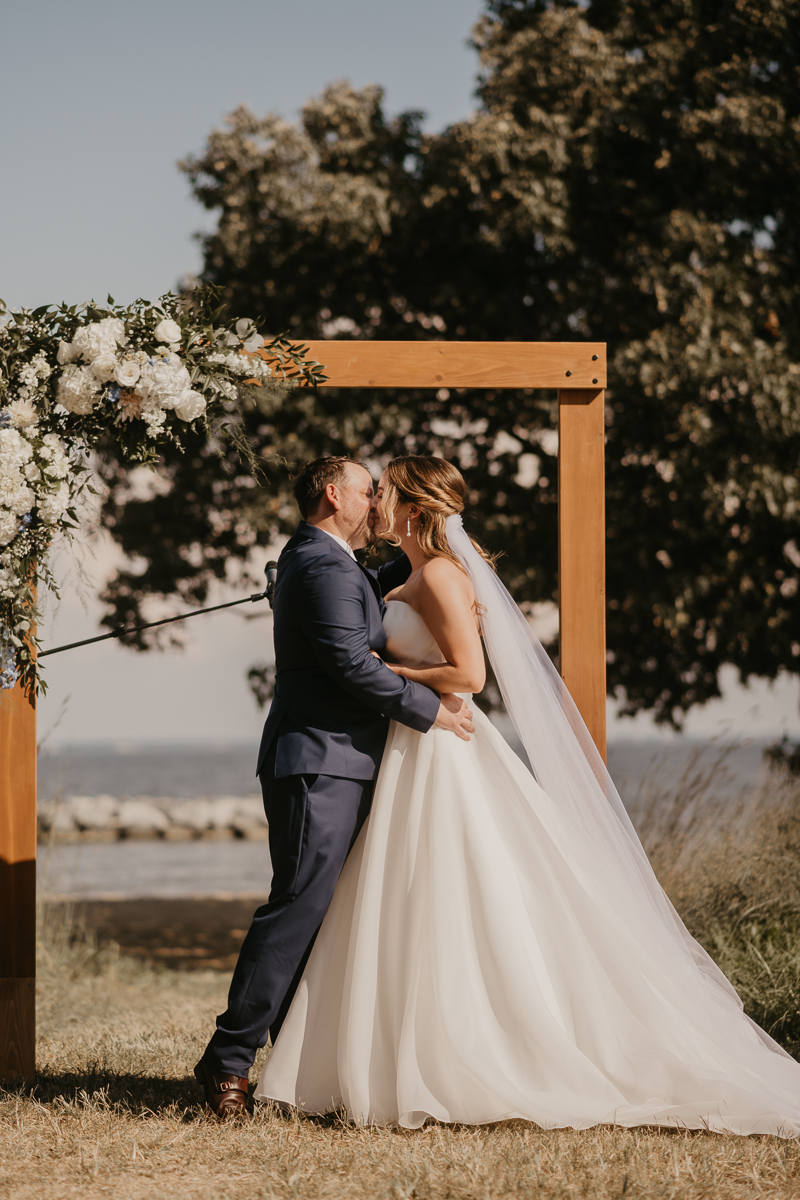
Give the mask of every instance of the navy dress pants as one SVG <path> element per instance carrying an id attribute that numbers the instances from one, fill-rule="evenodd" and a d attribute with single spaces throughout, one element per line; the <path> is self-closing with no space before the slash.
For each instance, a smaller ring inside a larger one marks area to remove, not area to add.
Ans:
<path id="1" fill-rule="evenodd" d="M 257 909 L 243 943 L 231 983 L 227 1011 L 218 1017 L 216 1030 L 203 1056 L 213 1070 L 246 1078 L 258 1048 L 266 1044 L 268 1033 L 275 1039 L 290 1004 L 348 854 L 369 811 L 375 782 L 309 774 L 274 778 L 274 756 L 269 756 L 262 767 L 261 778 L 273 871 L 269 903 Z"/>

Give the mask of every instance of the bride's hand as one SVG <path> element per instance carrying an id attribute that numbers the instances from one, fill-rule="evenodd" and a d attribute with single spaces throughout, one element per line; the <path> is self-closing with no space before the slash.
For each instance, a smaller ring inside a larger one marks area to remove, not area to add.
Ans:
<path id="1" fill-rule="evenodd" d="M 382 658 L 380 654 L 374 650 L 371 650 L 370 653 L 396 674 L 402 674 L 402 668 L 397 665 L 386 662 Z"/>

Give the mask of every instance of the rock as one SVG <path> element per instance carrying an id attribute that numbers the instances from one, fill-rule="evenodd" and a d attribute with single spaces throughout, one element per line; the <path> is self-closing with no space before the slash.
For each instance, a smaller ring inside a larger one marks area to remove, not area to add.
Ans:
<path id="1" fill-rule="evenodd" d="M 201 835 L 214 825 L 214 819 L 213 802 L 203 799 L 195 799 L 176 802 L 169 805 L 168 812 L 171 823 L 177 826 L 184 826 Z"/>
<path id="2" fill-rule="evenodd" d="M 56 837 L 77 831 L 77 825 L 73 813 L 68 805 L 63 800 L 52 800 L 39 807 L 37 817 L 40 830 L 51 833 Z"/>
<path id="3" fill-rule="evenodd" d="M 212 812 L 211 827 L 218 830 L 223 829 L 232 830 L 238 814 L 238 806 L 241 798 L 222 796 L 208 802 Z"/>
<path id="4" fill-rule="evenodd" d="M 114 829 L 119 828 L 118 816 L 120 807 L 118 801 L 114 797 L 107 795 L 90 796 L 71 796 L 66 799 L 65 804 L 79 830 L 87 830 Z"/>
<path id="5" fill-rule="evenodd" d="M 253 840 L 265 840 L 268 836 L 268 829 L 261 797 L 254 796 L 240 798 L 237 803 L 232 827 L 237 835 Z"/>
<path id="6" fill-rule="evenodd" d="M 119 826 L 125 837 L 150 837 L 163 835 L 171 823 L 166 814 L 148 799 L 144 798 L 130 798 L 120 802 L 118 817 Z"/>

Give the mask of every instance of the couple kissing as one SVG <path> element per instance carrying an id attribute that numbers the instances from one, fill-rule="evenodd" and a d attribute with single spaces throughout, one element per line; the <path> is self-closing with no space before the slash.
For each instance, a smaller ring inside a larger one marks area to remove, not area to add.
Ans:
<path id="1" fill-rule="evenodd" d="M 294 485 L 302 521 L 280 555 L 274 601 L 276 686 L 258 757 L 273 873 L 269 900 L 254 913 L 233 976 L 226 1008 L 195 1072 L 211 1109 L 221 1117 L 247 1116 L 250 1071 L 257 1051 L 271 1039 L 271 1050 L 253 1098 L 313 1113 L 337 1111 L 351 1122 L 419 1127 L 429 1120 L 478 1124 L 519 1117 L 546 1128 L 615 1124 L 698 1128 L 737 1133 L 800 1134 L 800 1066 L 744 1014 L 737 993 L 682 923 L 661 889 L 610 777 L 556 669 L 461 517 L 469 492 L 457 467 L 439 457 L 409 456 L 390 461 L 375 489 L 368 470 L 348 458 L 326 457 L 303 466 Z M 469 697 L 484 687 L 486 655 L 531 767 L 523 763 Z M 378 536 L 403 549 L 397 559 L 373 572 L 354 554 Z"/>

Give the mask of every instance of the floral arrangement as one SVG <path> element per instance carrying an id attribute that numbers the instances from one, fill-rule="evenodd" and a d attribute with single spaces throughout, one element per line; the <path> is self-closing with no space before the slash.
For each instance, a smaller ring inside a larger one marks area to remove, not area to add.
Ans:
<path id="1" fill-rule="evenodd" d="M 58 306 L 9 312 L 0 300 L 0 689 L 12 688 L 19 678 L 30 695 L 43 686 L 37 673 L 34 628 L 37 618 L 35 583 L 39 580 L 56 590 L 47 562 L 48 549 L 59 532 L 68 535 L 77 528 L 76 504 L 81 491 L 90 485 L 89 451 L 110 435 L 125 460 L 155 462 L 159 444 L 168 438 L 180 445 L 188 429 L 202 422 L 211 433 L 211 421 L 235 410 L 249 387 L 280 379 L 315 384 L 323 380 L 321 365 L 306 360 L 303 348 L 280 337 L 266 342 L 250 319 L 222 325 L 214 289 L 201 289 L 186 296 L 165 295 L 155 304 L 139 301 L 126 308 L 113 305 Z M 217 435 L 225 429 L 225 421 L 212 425 Z M 239 447 L 246 456 L 250 446 Z"/>

